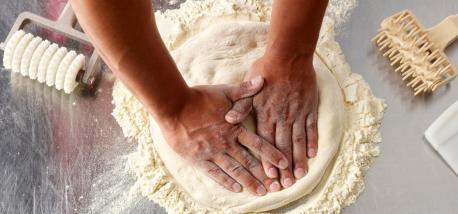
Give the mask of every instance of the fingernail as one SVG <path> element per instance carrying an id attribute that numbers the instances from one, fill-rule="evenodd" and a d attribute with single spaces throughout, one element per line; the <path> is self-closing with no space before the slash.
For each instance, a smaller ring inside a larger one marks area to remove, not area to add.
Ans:
<path id="1" fill-rule="evenodd" d="M 230 110 L 227 114 L 228 119 L 231 120 L 230 122 L 236 121 L 238 118 L 238 112 L 234 111 L 235 110 Z"/>
<path id="2" fill-rule="evenodd" d="M 284 169 L 288 167 L 288 161 L 284 159 L 280 160 L 278 164 L 281 169 Z"/>
<path id="3" fill-rule="evenodd" d="M 275 182 L 271 183 L 269 187 L 271 192 L 276 192 L 280 190 L 281 188 L 281 187 L 278 181 L 273 181 Z"/>
<path id="4" fill-rule="evenodd" d="M 309 148 L 308 151 L 308 157 L 311 158 L 315 157 L 316 155 L 316 150 L 313 148 Z"/>
<path id="5" fill-rule="evenodd" d="M 262 186 L 258 186 L 257 190 L 256 191 L 256 192 L 258 196 L 262 196 L 266 194 L 267 193 L 266 189 Z"/>
<path id="6" fill-rule="evenodd" d="M 233 191 L 238 192 L 240 192 L 242 187 L 241 186 L 240 184 L 236 183 L 235 182 L 232 186 Z"/>
<path id="7" fill-rule="evenodd" d="M 305 176 L 305 170 L 302 168 L 297 168 L 296 170 L 295 168 L 294 174 L 297 179 L 299 179 Z"/>
<path id="8" fill-rule="evenodd" d="M 288 187 L 292 186 L 293 182 L 294 181 L 290 178 L 285 178 L 283 181 L 283 185 L 284 187 Z"/>
<path id="9" fill-rule="evenodd" d="M 261 83 L 262 79 L 262 77 L 260 76 L 258 76 L 250 80 L 250 84 L 252 85 L 256 85 L 260 83 Z"/>
<path id="10" fill-rule="evenodd" d="M 277 172 L 276 168 L 273 168 L 273 167 L 269 169 L 268 172 L 269 175 L 267 175 L 271 178 L 276 178 L 278 176 L 278 172 Z"/>

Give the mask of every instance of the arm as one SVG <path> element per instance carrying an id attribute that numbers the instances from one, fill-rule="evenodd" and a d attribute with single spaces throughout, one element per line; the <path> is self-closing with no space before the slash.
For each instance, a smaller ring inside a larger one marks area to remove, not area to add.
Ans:
<path id="1" fill-rule="evenodd" d="M 71 2 L 80 23 L 93 42 L 96 49 L 113 72 L 134 94 L 148 109 L 156 118 L 172 114 L 183 105 L 183 99 L 189 92 L 188 88 L 163 43 L 155 24 L 150 1 L 124 1 L 120 0 L 108 1 L 93 1 L 73 0 Z"/>
<path id="2" fill-rule="evenodd" d="M 266 51 L 266 55 L 274 55 L 274 57 L 286 60 L 290 60 L 297 57 L 308 58 L 312 57 L 318 40 L 319 32 L 327 4 L 327 0 L 275 0 L 273 6 L 271 26 L 270 30 L 268 46 Z"/>
<path id="3" fill-rule="evenodd" d="M 228 111 L 234 101 L 256 94 L 263 86 L 263 78 L 258 78 L 253 81 L 243 83 L 239 86 L 210 86 L 188 87 L 179 72 L 161 39 L 155 24 L 151 3 L 147 0 L 126 1 L 122 0 L 70 0 L 82 27 L 91 39 L 97 50 L 114 73 L 133 93 L 144 105 L 157 121 L 169 145 L 184 158 L 195 164 L 208 173 L 210 177 L 231 191 L 239 192 L 243 186 L 253 193 L 260 195 L 266 194 L 266 189 L 272 182 L 263 172 L 261 164 L 241 144 L 252 149 L 266 159 L 271 161 L 275 166 L 285 168 L 288 164 L 286 158 L 274 147 L 267 143 L 262 143 L 262 139 L 246 130 L 242 126 L 229 124 L 224 121 L 224 112 Z M 202 116 L 201 112 L 209 112 Z"/>
<path id="4" fill-rule="evenodd" d="M 237 102 L 225 117 L 228 122 L 235 124 L 241 121 L 249 112 L 252 102 L 257 116 L 257 133 L 265 139 L 274 144 L 293 164 L 286 169 L 278 169 L 263 159 L 262 162 L 265 172 L 270 178 L 279 178 L 283 187 L 289 187 L 298 179 L 306 175 L 308 168 L 306 159 L 315 157 L 317 150 L 317 120 L 318 98 L 313 60 L 313 55 L 317 42 L 322 21 L 328 0 L 278 0 L 274 2 L 268 43 L 265 54 L 255 62 L 245 79 L 260 75 L 264 77 L 266 81 L 263 90 L 252 98 L 248 98 Z"/>

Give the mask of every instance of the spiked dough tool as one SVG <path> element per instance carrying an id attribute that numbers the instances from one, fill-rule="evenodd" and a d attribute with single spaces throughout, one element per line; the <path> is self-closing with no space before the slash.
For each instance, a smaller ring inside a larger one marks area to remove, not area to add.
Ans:
<path id="1" fill-rule="evenodd" d="M 450 44 L 458 38 L 458 15 L 450 16 L 434 27 L 426 30 L 417 19 L 412 12 L 406 10 L 385 19 L 382 23 L 378 34 L 373 40 L 379 48 L 383 55 L 389 58 L 391 65 L 395 67 L 395 72 L 400 72 L 403 80 L 407 81 L 407 85 L 413 88 L 415 95 L 422 93 L 431 92 L 454 79 L 457 75 L 457 70 L 444 53 L 444 49 Z"/>
<path id="2" fill-rule="evenodd" d="M 446 110 L 440 117 L 436 119 L 430 127 L 426 130 L 425 134 L 425 138 L 442 157 L 452 169 L 458 177 L 458 102 L 456 102 Z"/>
<path id="3" fill-rule="evenodd" d="M 63 47 L 59 47 L 59 45 L 25 32 L 22 29 L 28 24 L 34 24 L 42 28 L 48 29 L 61 34 L 80 43 L 91 44 L 86 35 L 80 31 L 74 29 L 76 22 L 76 18 L 72 9 L 68 2 L 57 21 L 52 21 L 29 12 L 24 12 L 19 15 L 7 37 L 4 43 L 0 44 L 0 48 L 4 50 L 3 64 L 5 68 L 29 77 L 47 85 L 65 91 L 65 93 L 71 93 L 76 87 L 80 83 L 90 86 L 94 84 L 96 66 L 99 61 L 99 57 L 95 50 L 89 58 Z"/>

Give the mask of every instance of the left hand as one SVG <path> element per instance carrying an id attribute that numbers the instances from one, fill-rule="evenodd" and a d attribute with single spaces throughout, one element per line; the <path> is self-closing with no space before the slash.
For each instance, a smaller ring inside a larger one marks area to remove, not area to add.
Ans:
<path id="1" fill-rule="evenodd" d="M 226 115 L 226 120 L 231 123 L 239 123 L 250 113 L 252 104 L 256 114 L 257 126 L 257 134 L 276 146 L 288 159 L 290 164 L 288 168 L 280 170 L 266 160 L 262 159 L 263 168 L 267 176 L 274 178 L 278 178 L 278 170 L 281 183 L 284 188 L 290 187 L 296 180 L 306 176 L 308 168 L 307 160 L 316 156 L 318 135 L 317 130 L 318 91 L 317 89 L 315 72 L 312 61 L 313 56 L 307 57 L 295 57 L 287 58 L 271 57 L 265 55 L 256 61 L 244 78 L 249 79 L 259 75 L 265 78 L 265 82 L 263 90 L 253 97 L 247 98 L 237 101 Z"/>

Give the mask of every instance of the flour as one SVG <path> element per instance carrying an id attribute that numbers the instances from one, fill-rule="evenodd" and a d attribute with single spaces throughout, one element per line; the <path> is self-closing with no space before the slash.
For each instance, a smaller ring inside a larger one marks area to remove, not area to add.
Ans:
<path id="1" fill-rule="evenodd" d="M 310 194 L 274 212 L 338 213 L 344 207 L 354 202 L 364 187 L 364 175 L 372 162 L 379 153 L 377 143 L 381 141 L 379 129 L 385 106 L 384 101 L 375 97 L 367 84 L 360 75 L 351 72 L 351 68 L 346 62 L 339 45 L 335 41 L 334 24 L 331 18 L 326 17 L 323 24 L 316 53 L 319 57 L 332 72 L 342 90 L 345 99 L 346 127 L 341 144 L 333 167 L 326 172 L 328 178 L 327 182 L 321 184 Z M 131 192 L 140 194 L 162 206 L 170 213 L 203 213 L 221 211 L 205 208 L 193 201 L 190 197 L 173 179 L 165 168 L 156 151 L 152 142 L 147 111 L 143 107 L 118 80 L 113 88 L 113 102 L 115 106 L 113 115 L 122 128 L 125 136 L 135 139 L 138 143 L 137 151 L 129 156 L 129 167 L 137 175 L 137 180 Z M 199 32 L 201 28 L 222 22 L 238 20 L 269 22 L 271 6 L 270 1 L 242 0 L 223 1 L 211 0 L 189 1 L 181 5 L 180 9 L 156 13 L 159 30 L 169 50 L 174 50 L 189 38 Z"/>
<path id="2" fill-rule="evenodd" d="M 347 21 L 351 14 L 351 12 L 357 5 L 357 0 L 330 0 L 327 9 L 326 14 L 334 20 L 335 27 L 339 27 L 344 23 Z"/>

